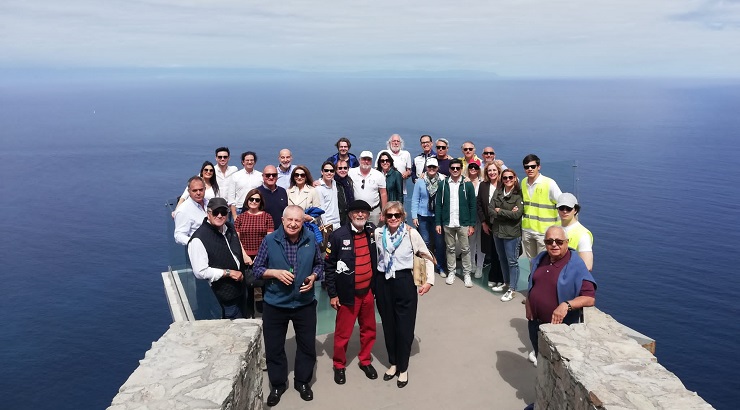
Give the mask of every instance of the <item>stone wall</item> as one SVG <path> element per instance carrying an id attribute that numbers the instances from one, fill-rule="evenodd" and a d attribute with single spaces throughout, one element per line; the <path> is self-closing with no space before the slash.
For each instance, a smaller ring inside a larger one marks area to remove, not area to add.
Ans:
<path id="1" fill-rule="evenodd" d="M 624 327 L 609 316 L 591 308 L 586 314 L 586 323 L 569 326 L 548 324 L 540 326 L 537 378 L 537 398 L 535 406 L 536 410 L 584 410 L 669 409 L 673 410 L 692 409 L 710 409 L 714 408 L 693 392 L 688 391 L 676 376 L 657 363 L 657 359 L 632 335 L 628 334 Z"/>
<path id="2" fill-rule="evenodd" d="M 261 409 L 263 401 L 261 359 L 262 355 L 261 320 L 239 320 L 186 321 L 173 323 L 168 330 L 158 341 L 154 342 L 137 369 L 130 376 L 113 400 L 109 410 L 152 409 Z"/>

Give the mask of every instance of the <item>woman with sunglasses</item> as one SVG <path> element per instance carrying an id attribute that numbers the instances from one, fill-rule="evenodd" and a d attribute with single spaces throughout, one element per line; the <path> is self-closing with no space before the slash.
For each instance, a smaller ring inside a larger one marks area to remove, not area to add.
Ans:
<path id="1" fill-rule="evenodd" d="M 503 290 L 505 286 L 504 279 L 500 263 L 500 258 L 504 258 L 504 255 L 498 253 L 493 238 L 493 233 L 495 221 L 490 213 L 490 207 L 493 203 L 496 193 L 501 191 L 501 167 L 500 163 L 494 161 L 486 164 L 483 168 L 483 181 L 476 195 L 476 210 L 478 219 L 481 225 L 481 247 L 486 255 L 485 262 L 490 265 L 488 276 L 488 285 L 494 291 L 498 292 Z"/>
<path id="2" fill-rule="evenodd" d="M 469 238 L 470 253 L 471 257 L 471 262 L 474 268 L 474 278 L 478 279 L 482 277 L 482 272 L 485 256 L 481 242 L 482 238 L 482 229 L 481 220 L 479 217 L 474 228 L 474 233 Z M 482 180 L 481 173 L 481 161 L 473 160 L 468 165 L 465 175 L 475 188 L 476 202 L 479 194 L 479 188 L 481 185 Z"/>
<path id="3" fill-rule="evenodd" d="M 378 274 L 375 278 L 375 288 L 378 311 L 381 317 L 385 341 L 390 367 L 383 376 L 383 380 L 389 381 L 398 375 L 397 388 L 404 388 L 408 383 L 408 365 L 414 334 L 418 300 L 418 296 L 426 294 L 434 284 L 433 263 L 426 258 L 427 282 L 418 288 L 414 283 L 413 270 L 414 252 L 430 255 L 426 245 L 418 232 L 404 223 L 406 216 L 403 204 L 397 201 L 389 201 L 383 210 L 385 225 L 375 230 L 375 236 L 378 255 Z"/>
<path id="4" fill-rule="evenodd" d="M 493 219 L 493 238 L 499 258 L 505 284 L 508 288 L 506 292 L 500 299 L 505 302 L 510 301 L 516 296 L 517 286 L 519 278 L 519 267 L 518 262 L 521 239 L 521 223 L 524 207 L 521 189 L 516 173 L 511 169 L 507 169 L 502 172 L 503 187 L 497 191 L 489 211 Z"/>
<path id="5" fill-rule="evenodd" d="M 242 246 L 244 256 L 244 260 L 247 265 L 251 265 L 253 260 L 256 256 L 263 239 L 268 234 L 274 231 L 274 224 L 271 215 L 264 211 L 264 199 L 259 190 L 255 188 L 248 192 L 242 209 L 242 213 L 238 215 L 235 221 L 234 226 Z M 253 318 L 255 313 L 255 288 L 259 289 L 263 285 L 261 280 L 254 282 L 253 286 L 247 286 L 246 314 L 248 318 Z M 261 291 L 257 296 L 257 300 L 261 300 Z"/>
<path id="6" fill-rule="evenodd" d="M 215 197 L 220 197 L 220 192 L 219 187 L 215 173 L 215 166 L 209 161 L 205 161 L 202 165 L 199 175 L 205 183 L 206 188 L 204 197 L 207 201 Z M 185 201 L 189 196 L 187 186 L 175 208 L 179 207 L 181 203 Z"/>
<path id="7" fill-rule="evenodd" d="M 298 165 L 292 170 L 289 189 L 287 191 L 288 201 L 288 205 L 296 205 L 305 210 L 312 207 L 320 207 L 320 200 L 317 192 L 313 185 L 314 182 L 309 170 L 303 165 Z M 311 218 L 307 215 L 307 219 Z"/>
<path id="8" fill-rule="evenodd" d="M 386 185 L 387 201 L 398 201 L 403 203 L 403 184 L 404 180 L 402 175 L 394 166 L 394 160 L 388 152 L 382 151 L 378 157 L 378 165 L 377 169 L 386 177 Z"/>
<path id="9" fill-rule="evenodd" d="M 590 272 L 593 266 L 593 253 L 592 249 L 593 243 L 593 236 L 590 230 L 589 230 L 580 223 L 577 216 L 581 208 L 575 196 L 570 193 L 563 193 L 558 197 L 557 204 L 558 213 L 561 221 L 561 225 L 564 229 L 568 238 L 568 246 L 576 250 Z"/>

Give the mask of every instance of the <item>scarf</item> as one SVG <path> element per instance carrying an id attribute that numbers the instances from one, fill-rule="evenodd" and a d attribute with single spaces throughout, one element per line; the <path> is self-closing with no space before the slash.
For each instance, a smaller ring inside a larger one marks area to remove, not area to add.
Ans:
<path id="1" fill-rule="evenodd" d="M 382 244 L 381 249 L 382 256 L 378 262 L 378 269 L 385 272 L 385 279 L 395 278 L 395 269 L 393 266 L 394 256 L 395 252 L 402 242 L 407 230 L 404 222 L 402 222 L 395 233 L 391 234 L 385 225 L 381 232 L 381 240 Z"/>
<path id="2" fill-rule="evenodd" d="M 436 175 L 430 179 L 427 174 L 423 178 L 426 184 L 427 189 L 430 197 L 434 197 L 436 193 L 438 186 L 439 178 L 438 174 L 434 174 Z"/>

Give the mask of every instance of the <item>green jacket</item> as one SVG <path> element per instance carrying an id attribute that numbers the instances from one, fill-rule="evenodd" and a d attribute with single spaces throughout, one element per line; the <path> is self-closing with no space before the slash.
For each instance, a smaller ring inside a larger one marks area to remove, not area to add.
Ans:
<path id="1" fill-rule="evenodd" d="M 400 172 L 392 166 L 386 176 L 386 183 L 387 201 L 398 201 L 403 202 L 404 199 L 403 194 L 403 178 Z"/>
<path id="2" fill-rule="evenodd" d="M 521 193 L 516 193 L 512 192 L 508 197 L 504 196 L 503 189 L 496 191 L 493 200 L 489 206 L 489 214 L 491 219 L 493 236 L 503 239 L 512 239 L 521 237 L 521 224 L 524 205 Z M 500 208 L 499 212 L 495 212 L 495 208 Z M 517 211 L 513 211 L 514 206 L 518 208 Z"/>
<path id="3" fill-rule="evenodd" d="M 460 226 L 475 226 L 477 217 L 476 212 L 475 188 L 471 182 L 461 178 L 461 183 L 458 190 L 459 216 Z M 435 226 L 448 226 L 450 222 L 450 187 L 449 182 L 450 178 L 446 178 L 440 181 L 436 195 L 435 214 Z"/>

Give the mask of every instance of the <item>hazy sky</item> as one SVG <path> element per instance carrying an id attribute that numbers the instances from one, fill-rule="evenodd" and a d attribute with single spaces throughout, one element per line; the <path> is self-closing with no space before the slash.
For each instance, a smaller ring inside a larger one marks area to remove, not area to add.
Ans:
<path id="1" fill-rule="evenodd" d="M 740 76 L 740 0 L 478 0 L 336 1 L 275 0 L 269 1 L 231 0 L 0 0 L 0 67 L 238 67 L 329 72 L 340 71 L 393 70 L 489 70 L 503 76 Z"/>

